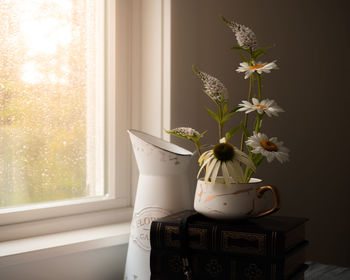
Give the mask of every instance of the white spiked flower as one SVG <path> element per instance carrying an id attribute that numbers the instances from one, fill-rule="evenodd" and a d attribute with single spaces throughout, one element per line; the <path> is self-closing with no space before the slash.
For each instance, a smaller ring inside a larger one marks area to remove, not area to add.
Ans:
<path id="1" fill-rule="evenodd" d="M 171 134 L 185 138 L 190 139 L 194 137 L 196 138 L 200 136 L 200 133 L 194 129 L 189 127 L 179 127 L 174 129 L 166 131 L 167 133 Z"/>
<path id="2" fill-rule="evenodd" d="M 280 112 L 284 112 L 284 110 L 280 107 L 277 104 L 274 100 L 266 99 L 262 100 L 261 102 L 256 98 L 252 98 L 252 103 L 244 100 L 238 105 L 242 107 L 237 111 L 243 111 L 247 114 L 253 111 L 257 111 L 260 114 L 266 113 L 269 117 L 274 116 L 278 116 L 279 111 Z"/>
<path id="3" fill-rule="evenodd" d="M 223 83 L 218 79 L 206 73 L 202 72 L 197 69 L 195 69 L 196 73 L 201 80 L 203 84 L 203 90 L 215 103 L 219 104 L 224 102 L 227 98 L 227 90 Z"/>
<path id="4" fill-rule="evenodd" d="M 281 163 L 282 163 L 289 160 L 289 149 L 283 146 L 283 142 L 278 140 L 276 137 L 268 138 L 265 134 L 261 133 L 258 133 L 254 132 L 253 136 L 251 136 L 246 140 L 246 144 L 252 148 L 253 148 L 252 153 L 256 154 L 260 154 L 267 158 L 267 161 L 270 162 L 275 158 Z"/>
<path id="5" fill-rule="evenodd" d="M 251 76 L 254 72 L 257 72 L 259 74 L 265 73 L 269 73 L 274 69 L 278 69 L 278 67 L 275 62 L 276 62 L 276 60 L 274 61 L 269 63 L 265 62 L 253 62 L 252 66 L 251 64 L 250 66 L 247 62 L 243 62 L 239 64 L 241 65 L 235 70 L 238 72 L 244 72 L 245 74 L 244 80 Z"/>
<path id="6" fill-rule="evenodd" d="M 235 183 L 244 183 L 244 178 L 243 171 L 240 165 L 240 162 L 246 165 L 250 168 L 255 171 L 255 167 L 249 156 L 232 145 L 224 139 L 222 140 L 211 150 L 204 152 L 201 156 L 198 161 L 201 167 L 198 173 L 197 178 L 205 166 L 206 169 L 205 174 L 205 182 L 208 182 L 210 177 L 211 184 L 214 185 L 220 168 L 224 177 L 225 182 L 228 186 L 232 181 Z"/>
<path id="7" fill-rule="evenodd" d="M 245 26 L 241 24 L 236 23 L 232 21 L 226 21 L 227 24 L 231 29 L 234 33 L 239 46 L 244 48 L 253 50 L 253 51 L 257 49 L 257 41 L 255 33 L 248 27 Z"/>

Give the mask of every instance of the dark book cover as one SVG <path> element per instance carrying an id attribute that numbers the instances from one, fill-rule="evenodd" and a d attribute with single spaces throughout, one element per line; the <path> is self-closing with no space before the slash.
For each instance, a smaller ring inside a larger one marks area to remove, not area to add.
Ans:
<path id="1" fill-rule="evenodd" d="M 188 244 L 188 249 L 214 253 L 226 253 L 234 255 L 249 256 L 284 257 L 288 252 L 305 240 L 305 228 L 306 218 L 287 217 L 275 216 L 269 216 L 257 219 L 252 219 L 237 221 L 223 221 L 213 220 L 197 214 L 196 217 L 189 222 L 187 232 L 189 241 Z M 150 236 L 151 248 L 165 250 L 181 250 L 181 245 L 179 231 L 181 219 L 185 216 L 191 214 L 195 214 L 195 211 L 183 211 L 152 222 Z"/>
<path id="2" fill-rule="evenodd" d="M 303 275 L 305 258 L 305 248 L 308 241 L 304 241 L 282 258 L 257 256 L 255 257 L 233 255 L 228 253 L 216 252 L 203 252 L 192 249 L 188 257 L 192 273 L 192 279 L 211 280 L 266 280 L 303 279 Z M 177 250 L 151 249 L 151 280 L 186 280 L 183 270 L 181 254 Z"/>

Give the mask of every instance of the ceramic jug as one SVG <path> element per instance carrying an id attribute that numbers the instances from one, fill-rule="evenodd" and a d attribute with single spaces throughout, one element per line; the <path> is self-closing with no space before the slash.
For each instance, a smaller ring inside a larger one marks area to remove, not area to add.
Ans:
<path id="1" fill-rule="evenodd" d="M 179 211 L 187 209 L 193 209 L 193 187 L 190 186 L 188 177 L 189 167 L 193 153 L 164 140 L 136 130 L 128 130 L 137 164 L 139 171 L 139 175 L 130 236 L 125 271 L 125 279 L 130 280 L 150 280 L 150 226 L 152 221 Z"/>

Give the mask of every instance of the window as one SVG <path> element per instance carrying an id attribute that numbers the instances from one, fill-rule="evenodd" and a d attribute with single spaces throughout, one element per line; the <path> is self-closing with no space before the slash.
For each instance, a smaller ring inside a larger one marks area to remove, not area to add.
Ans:
<path id="1" fill-rule="evenodd" d="M 128 72 L 128 55 L 123 55 L 127 47 L 120 48 L 121 44 L 128 44 L 128 24 L 117 26 L 117 21 L 126 18 L 117 19 L 116 13 L 122 1 L 81 0 L 77 1 L 71 0 L 0 0 L 1 10 L 0 43 L 0 225 L 112 209 L 130 206 L 130 151 L 126 131 L 129 126 L 130 109 L 126 81 L 116 82 L 116 55 L 118 55 L 118 65 L 124 64 L 123 71 Z M 116 36 L 123 36 L 118 45 Z"/>
<path id="2" fill-rule="evenodd" d="M 98 13 L 97 1 L 64 1 L 60 0 L 22 1 L 1 1 L 1 18 L 0 36 L 2 40 L 0 47 L 0 147 L 0 208 L 43 202 L 104 195 L 103 168 L 103 119 L 103 53 L 98 53 L 103 47 L 103 33 L 99 29 L 103 19 Z"/>

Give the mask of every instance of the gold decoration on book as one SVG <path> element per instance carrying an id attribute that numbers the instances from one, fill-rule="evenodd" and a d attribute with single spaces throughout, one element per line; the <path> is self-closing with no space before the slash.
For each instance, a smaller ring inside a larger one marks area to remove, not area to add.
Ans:
<path id="1" fill-rule="evenodd" d="M 213 278 L 217 278 L 223 270 L 223 266 L 219 263 L 217 259 L 211 259 L 205 266 L 205 271 L 209 273 Z"/>
<path id="2" fill-rule="evenodd" d="M 266 234 L 249 233 L 245 232 L 240 232 L 222 231 L 222 247 L 223 251 L 239 253 L 250 254 L 265 255 L 265 250 Z M 242 247 L 237 244 L 242 242 L 244 241 L 251 246 L 246 246 Z"/>

